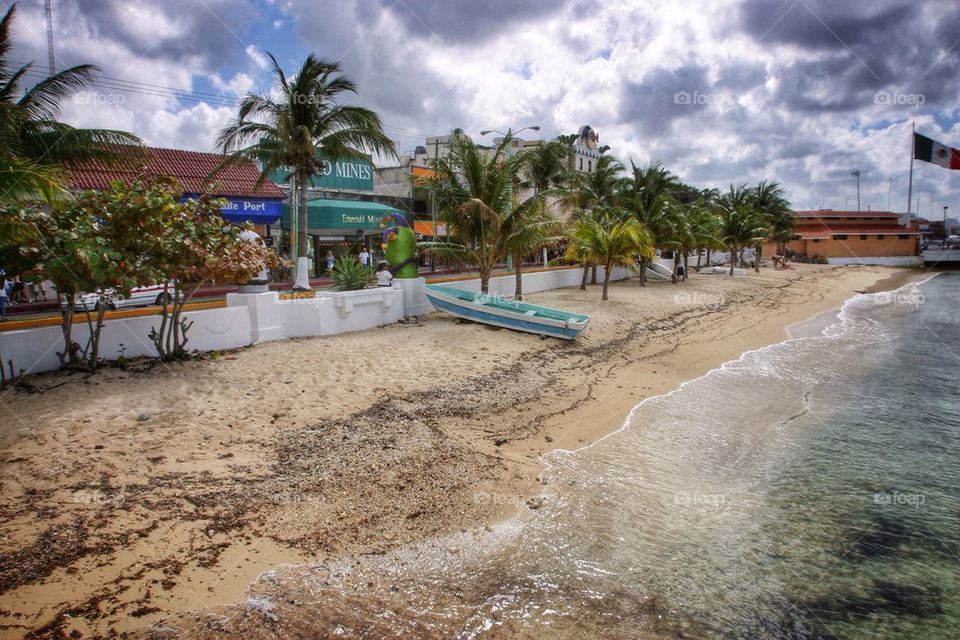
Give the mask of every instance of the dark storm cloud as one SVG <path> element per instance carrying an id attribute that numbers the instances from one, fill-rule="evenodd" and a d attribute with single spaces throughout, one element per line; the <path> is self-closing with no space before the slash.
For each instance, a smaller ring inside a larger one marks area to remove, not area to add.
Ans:
<path id="1" fill-rule="evenodd" d="M 878 91 L 923 94 L 926 104 L 936 105 L 953 96 L 960 63 L 960 50 L 955 46 L 960 33 L 960 7 L 954 4 L 932 5 L 943 14 L 934 22 L 926 5 L 900 0 L 888 0 L 872 3 L 842 3 L 809 0 L 805 2 L 757 0 L 745 0 L 739 12 L 741 29 L 756 40 L 758 47 L 779 44 L 797 46 L 815 55 L 815 59 L 790 61 L 774 69 L 780 83 L 776 98 L 786 108 L 802 112 L 838 112 L 870 108 Z"/>
<path id="2" fill-rule="evenodd" d="M 98 38 L 119 43 L 144 60 L 156 59 L 189 62 L 196 62 L 213 67 L 229 64 L 231 60 L 242 57 L 245 44 L 243 40 L 249 26 L 256 21 L 258 13 L 248 2 L 197 2 L 193 0 L 167 0 L 150 5 L 152 10 L 161 11 L 166 19 L 176 27 L 175 35 L 159 36 L 140 25 L 134 24 L 137 14 L 128 0 L 103 0 L 96 2 L 78 2 L 76 6 L 86 25 Z"/>
<path id="3" fill-rule="evenodd" d="M 697 103 L 699 96 L 711 95 L 707 75 L 707 68 L 702 66 L 688 66 L 673 70 L 664 69 L 655 71 L 639 82 L 624 81 L 620 89 L 619 104 L 620 122 L 633 124 L 640 133 L 651 134 L 667 130 L 672 122 L 678 118 L 693 116 L 702 111 L 703 105 Z"/>
<path id="4" fill-rule="evenodd" d="M 463 42 L 472 42 L 485 39 L 522 26 L 529 22 L 545 20 L 564 8 L 561 0 L 525 0 L 521 2 L 514 0 L 409 0 L 405 3 L 392 0 L 379 0 L 382 6 L 391 10 L 401 21 L 411 34 L 426 38 L 436 35 L 447 44 L 454 45 Z"/>

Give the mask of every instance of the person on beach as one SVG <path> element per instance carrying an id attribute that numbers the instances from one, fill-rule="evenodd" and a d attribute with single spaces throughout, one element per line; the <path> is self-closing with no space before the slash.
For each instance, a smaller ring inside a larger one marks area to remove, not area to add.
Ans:
<path id="1" fill-rule="evenodd" d="M 388 268 L 387 263 L 382 263 L 378 266 L 376 274 L 378 287 L 389 287 L 392 285 L 393 275 Z"/>
<path id="2" fill-rule="evenodd" d="M 362 246 L 358 257 L 361 265 L 365 266 L 369 266 L 370 258 L 370 254 L 365 246 Z"/>

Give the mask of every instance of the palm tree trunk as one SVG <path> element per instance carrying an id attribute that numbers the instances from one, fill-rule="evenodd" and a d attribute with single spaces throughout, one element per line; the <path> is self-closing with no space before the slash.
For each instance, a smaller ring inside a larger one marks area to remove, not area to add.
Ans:
<path id="1" fill-rule="evenodd" d="M 730 245 L 730 268 L 729 275 L 732 276 L 734 275 L 734 270 L 736 262 L 737 250 L 736 245 Z"/>
<path id="2" fill-rule="evenodd" d="M 645 256 L 641 256 L 640 263 L 640 282 L 642 287 L 646 286 L 647 273 L 646 273 L 648 266 L 648 260 Z"/>
<path id="3" fill-rule="evenodd" d="M 589 272 L 589 265 L 585 264 L 583 266 L 583 273 L 580 288 L 582 290 L 586 290 L 587 279 Z"/>
<path id="4" fill-rule="evenodd" d="M 298 234 L 297 238 L 298 252 L 297 257 L 308 257 L 309 246 L 307 198 L 307 188 L 302 178 L 298 176 L 296 183 L 297 185 L 299 202 L 298 211 Z"/>
<path id="5" fill-rule="evenodd" d="M 671 279 L 672 284 L 676 284 L 678 280 L 678 271 L 679 257 L 678 252 L 673 252 L 673 261 Z"/>
<path id="6" fill-rule="evenodd" d="M 612 263 L 607 263 L 605 267 L 605 271 L 603 281 L 602 300 L 608 300 L 608 287 L 612 269 Z"/>
<path id="7" fill-rule="evenodd" d="M 515 293 L 514 298 L 517 300 L 523 300 L 522 279 L 522 257 L 514 255 L 515 281 Z"/>
<path id="8" fill-rule="evenodd" d="M 688 252 L 685 252 L 683 258 L 684 268 L 684 272 L 683 279 L 685 282 L 688 278 L 689 271 L 688 260 Z"/>
<path id="9" fill-rule="evenodd" d="M 760 268 L 760 261 L 762 254 L 762 242 L 756 245 L 755 254 L 755 272 L 759 274 Z"/>
<path id="10" fill-rule="evenodd" d="M 598 283 L 597 272 L 597 265 L 593 265 L 591 269 L 591 279 L 590 284 L 594 285 Z"/>
<path id="11" fill-rule="evenodd" d="M 698 248 L 697 251 L 697 261 L 695 266 L 695 270 L 699 273 L 699 272 L 701 268 L 701 259 L 703 252 L 703 250 Z"/>
<path id="12" fill-rule="evenodd" d="M 709 267 L 711 264 L 711 249 L 709 246 L 706 250 L 706 265 Z"/>

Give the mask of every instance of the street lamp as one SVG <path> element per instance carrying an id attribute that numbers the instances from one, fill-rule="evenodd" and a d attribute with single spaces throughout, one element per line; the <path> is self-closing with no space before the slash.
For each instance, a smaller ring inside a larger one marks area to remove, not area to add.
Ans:
<path id="1" fill-rule="evenodd" d="M 506 133 L 498 130 L 482 130 L 480 133 L 481 136 L 485 136 L 491 133 L 498 133 L 511 140 L 508 149 L 508 162 L 512 157 L 512 151 L 513 145 L 512 138 L 518 134 L 528 130 L 537 131 L 541 130 L 539 125 L 531 125 L 515 131 L 509 127 Z M 507 255 L 507 271 L 512 273 L 513 269 L 512 255 Z M 512 181 L 508 186 L 510 203 L 513 204 Z"/>
<path id="2" fill-rule="evenodd" d="M 857 187 L 857 209 L 858 213 L 861 209 L 860 198 L 860 177 L 861 173 L 859 169 L 850 172 L 852 176 L 856 177 Z"/>

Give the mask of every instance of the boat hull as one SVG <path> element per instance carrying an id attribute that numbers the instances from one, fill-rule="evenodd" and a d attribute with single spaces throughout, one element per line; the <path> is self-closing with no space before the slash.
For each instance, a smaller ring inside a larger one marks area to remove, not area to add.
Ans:
<path id="1" fill-rule="evenodd" d="M 477 304 L 473 304 L 428 290 L 424 292 L 432 305 L 437 309 L 463 319 L 524 332 L 570 340 L 575 338 L 586 328 L 588 320 L 564 322 L 539 318 L 487 308 Z"/>

